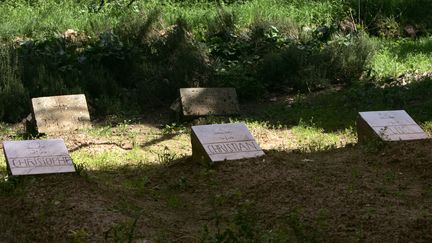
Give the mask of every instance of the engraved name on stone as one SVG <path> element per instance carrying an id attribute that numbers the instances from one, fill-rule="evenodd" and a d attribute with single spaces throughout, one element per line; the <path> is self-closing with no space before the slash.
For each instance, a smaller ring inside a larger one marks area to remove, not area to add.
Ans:
<path id="1" fill-rule="evenodd" d="M 76 172 L 71 158 L 69 155 L 63 140 L 59 139 L 52 139 L 50 140 L 36 140 L 14 141 L 7 141 L 3 142 L 3 147 L 9 171 L 13 175 L 25 175 L 40 174 L 57 173 Z"/>
<path id="2" fill-rule="evenodd" d="M 199 155 L 204 154 L 211 162 L 255 157 L 264 155 L 264 153 L 246 127 L 244 123 L 236 123 L 234 124 L 220 124 L 197 126 L 192 127 L 192 140 L 193 153 L 195 152 Z"/>
<path id="3" fill-rule="evenodd" d="M 360 118 L 375 132 L 375 134 L 385 141 L 413 140 L 427 139 L 429 137 L 427 135 L 415 121 L 403 110 L 395 110 L 391 111 L 382 111 L 360 112 L 359 113 Z M 359 138 L 361 135 L 359 133 Z"/>
<path id="4" fill-rule="evenodd" d="M 59 155 L 55 155 L 53 156 L 36 157 L 18 158 L 12 158 L 10 159 L 11 167 L 16 168 L 38 167 L 50 167 L 55 166 L 72 165 L 72 161 L 70 157 L 69 156 Z"/>
<path id="5" fill-rule="evenodd" d="M 217 154 L 223 154 L 236 153 L 243 152 L 260 151 L 259 147 L 257 146 L 255 142 L 234 142 L 232 143 L 227 143 L 211 144 L 207 144 L 207 152 L 208 150 L 210 155 Z"/>

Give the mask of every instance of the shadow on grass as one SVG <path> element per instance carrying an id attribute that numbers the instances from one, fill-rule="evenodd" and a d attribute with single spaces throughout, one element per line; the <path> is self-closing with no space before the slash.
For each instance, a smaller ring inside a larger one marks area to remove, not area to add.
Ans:
<path id="1" fill-rule="evenodd" d="M 432 79 L 426 78 L 404 86 L 382 88 L 363 85 L 353 87 L 346 89 L 327 91 L 310 95 L 305 98 L 298 98 L 292 104 L 284 103 L 271 103 L 263 105 L 258 111 L 253 111 L 253 115 L 243 115 L 244 118 L 249 119 L 253 121 L 266 122 L 272 125 L 283 125 L 288 127 L 295 126 L 301 123 L 324 129 L 324 131 L 342 131 L 347 128 L 355 127 L 355 123 L 358 112 L 364 111 L 387 110 L 394 110 L 399 109 L 406 110 L 417 122 L 422 123 L 432 120 L 432 86 Z"/>
<path id="2" fill-rule="evenodd" d="M 171 139 L 177 136 L 179 134 L 175 134 L 176 133 L 172 134 L 163 134 L 163 135 L 159 137 L 146 142 L 140 145 L 142 148 L 154 145 Z"/>
<path id="3" fill-rule="evenodd" d="M 404 41 L 400 42 L 395 46 L 391 48 L 391 52 L 395 53 L 398 58 L 400 59 L 404 59 L 413 54 L 432 54 L 432 37 L 427 38 L 417 41 Z"/>
<path id="4" fill-rule="evenodd" d="M 432 194 L 429 188 L 432 182 L 428 172 L 431 165 L 430 142 L 419 142 L 406 145 L 381 146 L 378 152 L 369 152 L 367 148 L 358 146 L 311 153 L 296 153 L 276 150 L 266 151 L 266 156 L 249 160 L 228 161 L 209 166 L 193 163 L 188 156 L 160 164 L 148 164 L 124 165 L 88 170 L 85 177 L 71 174 L 27 177 L 14 184 L 16 189 L 0 196 L 0 203 L 10 206 L 0 208 L 0 238 L 13 241 L 59 241 L 63 240 L 122 241 L 129 239 L 146 239 L 164 242 L 213 242 L 217 239 L 223 239 L 227 242 L 262 242 L 270 239 L 276 242 L 289 242 L 356 241 L 431 240 L 431 222 L 428 218 L 432 209 L 430 202 Z"/>

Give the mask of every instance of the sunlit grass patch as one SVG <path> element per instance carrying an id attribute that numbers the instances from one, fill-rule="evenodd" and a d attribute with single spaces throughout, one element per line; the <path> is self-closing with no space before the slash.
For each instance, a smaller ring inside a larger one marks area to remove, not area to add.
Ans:
<path id="1" fill-rule="evenodd" d="M 6 174 L 7 170 L 7 167 L 5 158 L 3 154 L 3 150 L 2 153 L 0 156 L 0 174 Z"/>
<path id="2" fill-rule="evenodd" d="M 408 73 L 417 73 L 432 72 L 432 40 L 430 37 L 417 40 L 385 41 L 381 39 L 382 47 L 375 55 L 372 59 L 370 66 L 371 71 L 373 76 L 379 79 L 386 78 L 395 78 Z"/>
<path id="3" fill-rule="evenodd" d="M 88 134 L 89 135 L 99 137 L 108 137 L 112 135 L 113 131 L 112 132 L 113 128 L 110 126 L 98 126 L 96 127 L 95 127 L 83 130 L 83 132 Z"/>
<path id="4" fill-rule="evenodd" d="M 104 150 L 92 152 L 84 151 L 78 151 L 71 153 L 71 156 L 75 164 L 83 164 L 86 168 L 93 170 L 113 168 L 133 162 L 134 163 L 138 163 L 144 160 L 145 156 L 139 150 L 134 150 L 123 152 L 124 151 L 108 150 Z"/>
<path id="5" fill-rule="evenodd" d="M 312 152 L 328 150 L 343 147 L 348 144 L 356 142 L 356 136 L 355 132 L 353 128 L 348 128 L 343 131 L 337 132 L 324 132 L 324 129 L 308 125 L 302 122 L 301 121 L 299 125 L 292 128 L 292 132 L 294 136 L 295 142 L 294 142 L 300 151 L 307 152 Z"/>
<path id="6" fill-rule="evenodd" d="M 432 121 L 427 121 L 424 123 L 419 125 L 430 135 L 428 136 L 432 136 Z"/>
<path id="7" fill-rule="evenodd" d="M 33 5 L 25 2 L 7 3 L 0 5 L 0 14 L 3 18 L 0 24 L 0 33 L 4 36 L 26 36 L 41 39 L 62 33 L 68 29 L 73 29 L 86 32 L 93 35 L 116 27 L 123 21 L 127 21 L 136 16 L 144 16 L 154 9 L 161 9 L 162 14 L 161 19 L 161 25 L 173 25 L 180 16 L 186 19 L 195 33 L 203 33 L 208 28 L 207 24 L 217 15 L 218 5 L 213 2 L 184 1 L 180 2 L 166 1 L 162 4 L 157 0 L 145 1 L 135 1 L 131 6 L 126 7 L 129 1 L 119 1 L 107 2 L 101 7 L 93 2 L 85 1 L 78 2 L 69 0 L 60 2 L 52 1 L 45 1 Z M 335 3 L 329 0 L 321 1 L 290 1 L 289 5 L 286 1 L 263 0 L 254 0 L 226 5 L 223 7 L 237 16 L 239 28 L 244 28 L 255 22 L 257 18 L 282 25 L 293 20 L 307 26 L 330 25 L 343 14 L 344 5 Z"/>
<path id="8" fill-rule="evenodd" d="M 329 25 L 337 19 L 343 11 L 343 4 L 332 4 L 331 1 L 291 1 L 288 3 L 285 1 L 269 1 L 255 0 L 249 2 L 246 4 L 235 4 L 230 7 L 238 13 L 240 23 L 247 26 L 253 23 L 257 18 L 263 20 L 271 22 L 276 24 L 289 22 L 293 20 L 298 23 L 301 23 L 305 26 L 315 27 L 319 25 Z"/>

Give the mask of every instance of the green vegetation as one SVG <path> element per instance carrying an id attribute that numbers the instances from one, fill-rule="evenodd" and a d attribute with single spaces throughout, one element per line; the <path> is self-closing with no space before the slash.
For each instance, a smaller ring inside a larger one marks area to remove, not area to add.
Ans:
<path id="1" fill-rule="evenodd" d="M 39 96 L 86 93 L 95 127 L 73 133 L 64 133 L 37 138 L 64 138 L 75 164 L 77 174 L 8 177 L 4 155 L 0 157 L 0 203 L 7 206 L 0 208 L 0 238 L 4 241 L 37 242 L 127 242 L 151 240 L 158 242 L 286 242 L 431 241 L 432 190 L 430 141 L 405 144 L 388 144 L 376 140 L 357 146 L 356 118 L 359 111 L 405 109 L 428 133 L 432 134 L 432 16 L 432 0 L 391 0 L 373 1 L 341 0 L 90 0 L 0 0 L 0 140 L 34 139 L 19 122 L 30 113 L 30 98 Z M 264 157 L 209 165 L 191 162 L 190 125 L 243 121 L 266 153 Z M 235 87 L 240 97 L 242 114 L 236 117 L 207 117 L 180 123 L 169 118 L 169 104 L 178 96 L 178 87 Z"/>
<path id="2" fill-rule="evenodd" d="M 363 2 L 359 8 L 357 1 L 337 0 L 280 1 L 276 0 L 224 1 L 129 1 L 124 0 L 102 1 L 5 1 L 0 3 L 0 13 L 3 18 L 0 24 L 0 61 L 0 90 L 3 94 L 0 100 L 0 120 L 11 122 L 21 119 L 29 113 L 28 101 L 31 97 L 76 93 L 85 93 L 95 115 L 120 114 L 139 114 L 151 106 L 167 105 L 175 99 L 179 87 L 202 86 L 236 86 L 241 99 L 259 99 L 270 93 L 291 93 L 316 91 L 334 85 L 348 85 L 369 82 L 375 85 L 390 83 L 404 74 L 422 75 L 430 71 L 430 19 L 427 14 L 422 18 L 414 18 L 413 13 L 426 7 L 429 3 L 413 3 L 401 0 L 385 1 L 381 4 Z M 403 29 L 409 24 L 419 40 L 394 40 L 402 36 L 414 37 Z M 394 21 L 374 26 L 371 16 Z M 409 76 L 402 81 L 409 82 L 413 78 Z"/>
<path id="3" fill-rule="evenodd" d="M 387 40 L 382 42 L 382 46 L 373 59 L 370 65 L 372 76 L 380 81 L 379 83 L 383 81 L 389 81 L 388 79 L 399 77 L 408 74 L 416 74 L 429 73 L 432 69 L 432 40 L 429 36 L 428 38 L 422 38 L 415 41 L 411 40 L 407 40 L 391 41 Z"/>

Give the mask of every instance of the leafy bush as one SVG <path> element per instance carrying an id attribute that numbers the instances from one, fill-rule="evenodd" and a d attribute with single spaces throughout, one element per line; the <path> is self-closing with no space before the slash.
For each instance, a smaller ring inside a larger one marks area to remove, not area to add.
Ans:
<path id="1" fill-rule="evenodd" d="M 294 90 L 306 91 L 310 91 L 325 87 L 330 83 L 337 84 L 348 84 L 354 81 L 359 80 L 365 69 L 370 56 L 374 51 L 374 46 L 367 36 L 363 34 L 357 35 L 335 36 L 328 43 L 316 42 L 316 38 L 311 42 L 303 44 L 291 44 L 284 48 L 268 54 L 264 57 L 261 65 L 259 69 L 258 77 L 261 81 L 266 83 L 268 88 L 272 90 L 280 90 L 289 87 Z"/>
<path id="2" fill-rule="evenodd" d="M 349 84 L 360 79 L 368 67 L 372 76 L 379 76 L 379 66 L 367 64 L 374 49 L 371 39 L 365 33 L 357 33 L 354 29 L 340 34 L 340 21 L 345 20 L 354 26 L 357 18 L 369 26 L 365 29 L 383 37 L 398 37 L 401 33 L 401 29 L 415 10 L 421 10 L 419 5 L 405 0 L 361 1 L 359 12 L 356 0 L 263 1 L 259 0 L 235 1 L 190 0 L 178 1 L 135 1 L 131 5 L 129 0 L 106 1 L 102 7 L 99 1 L 64 1 L 64 6 L 57 1 L 5 1 L 0 7 L 0 14 L 5 17 L 0 26 L 0 33 L 14 48 L 2 46 L 0 70 L 0 120 L 15 121 L 29 113 L 29 98 L 40 96 L 85 93 L 93 110 L 97 114 L 119 113 L 123 112 L 136 114 L 145 110 L 146 105 L 165 105 L 175 99 L 180 87 L 218 87 L 229 86 L 237 88 L 240 98 L 249 99 L 262 97 L 266 92 L 302 92 L 320 89 L 332 84 Z M 424 45 L 424 57 L 422 61 L 427 59 L 428 45 Z M 427 70 L 429 62 L 425 61 L 420 70 Z M 348 7 L 358 15 L 352 17 Z M 427 16 L 421 24 L 427 27 Z M 388 61 L 378 56 L 374 60 Z M 34 15 L 40 22 L 29 17 Z"/>

